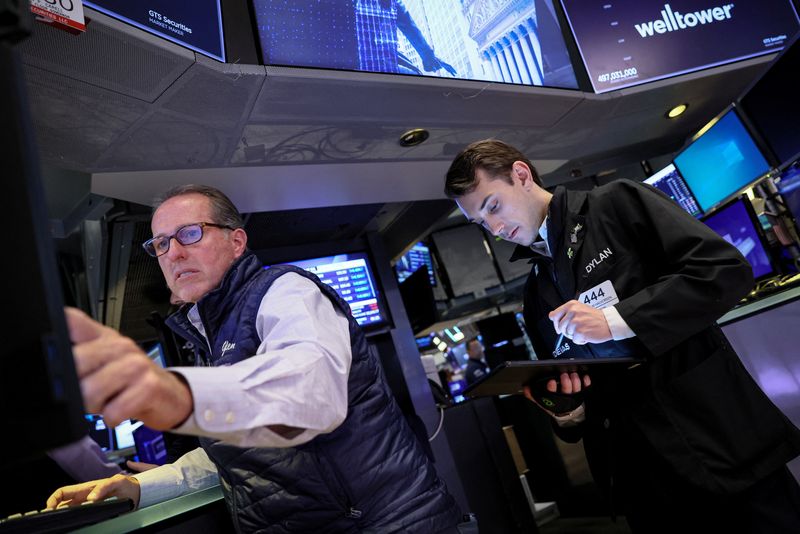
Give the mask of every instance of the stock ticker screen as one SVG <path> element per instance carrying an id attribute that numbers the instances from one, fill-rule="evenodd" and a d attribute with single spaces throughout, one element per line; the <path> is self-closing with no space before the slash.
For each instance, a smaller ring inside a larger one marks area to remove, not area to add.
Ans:
<path id="1" fill-rule="evenodd" d="M 333 289 L 349 304 L 353 316 L 361 327 L 382 325 L 387 322 L 387 318 L 382 311 L 379 302 L 379 292 L 366 253 L 357 252 L 310 259 L 285 262 L 303 269 L 315 275 L 323 282 Z"/>

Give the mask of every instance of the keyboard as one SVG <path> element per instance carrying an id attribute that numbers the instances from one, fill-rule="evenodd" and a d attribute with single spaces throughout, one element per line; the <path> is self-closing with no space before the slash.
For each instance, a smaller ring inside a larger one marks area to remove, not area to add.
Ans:
<path id="1" fill-rule="evenodd" d="M 763 280 L 757 284 L 755 288 L 747 295 L 741 299 L 737 306 L 745 305 L 772 295 L 792 288 L 800 285 L 800 273 L 789 274 L 791 275 L 776 276 L 769 279 Z"/>
<path id="2" fill-rule="evenodd" d="M 78 506 L 47 510 L 33 511 L 22 514 L 14 514 L 4 519 L 0 519 L 0 534 L 25 533 L 46 533 L 50 534 L 67 532 L 111 518 L 133 510 L 133 501 L 129 499 L 119 499 L 115 496 L 101 501 L 87 502 Z"/>

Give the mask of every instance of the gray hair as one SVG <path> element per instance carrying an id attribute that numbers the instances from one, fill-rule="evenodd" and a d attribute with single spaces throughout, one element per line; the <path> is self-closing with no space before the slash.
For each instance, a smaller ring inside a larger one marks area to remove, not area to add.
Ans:
<path id="1" fill-rule="evenodd" d="M 166 201 L 172 198 L 192 194 L 199 194 L 204 196 L 210 200 L 212 211 L 212 223 L 233 228 L 244 228 L 244 223 L 242 217 L 235 206 L 229 198 L 219 190 L 210 186 L 190 184 L 175 187 L 169 190 L 155 200 L 153 209 L 153 213 Z"/>

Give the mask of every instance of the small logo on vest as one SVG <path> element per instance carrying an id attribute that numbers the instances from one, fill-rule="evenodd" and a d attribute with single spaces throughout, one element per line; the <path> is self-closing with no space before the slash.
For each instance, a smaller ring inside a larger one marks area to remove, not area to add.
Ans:
<path id="1" fill-rule="evenodd" d="M 223 342 L 221 349 L 221 356 L 225 357 L 224 356 L 226 352 L 235 348 L 236 344 L 235 343 L 231 343 L 227 340 Z"/>

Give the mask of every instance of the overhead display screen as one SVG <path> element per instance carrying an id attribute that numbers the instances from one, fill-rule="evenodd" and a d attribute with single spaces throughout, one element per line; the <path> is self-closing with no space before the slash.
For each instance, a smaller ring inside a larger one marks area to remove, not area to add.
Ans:
<path id="1" fill-rule="evenodd" d="M 526 85 L 577 88 L 575 76 L 551 0 L 516 0 L 511 10 L 507 2 L 466 2 L 460 0 L 254 0 L 253 5 L 263 60 L 266 65 L 306 67 L 492 81 Z"/>
<path id="2" fill-rule="evenodd" d="M 740 0 L 734 3 L 721 0 L 672 0 L 668 2 L 648 0 L 562 0 L 562 4 L 595 92 L 601 93 L 779 51 L 798 29 L 798 18 L 790 0 Z"/>
<path id="3" fill-rule="evenodd" d="M 740 103 L 746 114 L 765 140 L 776 158 L 776 165 L 783 165 L 792 162 L 800 156 L 800 107 L 797 100 L 796 78 L 800 59 L 800 37 L 795 37 L 793 42 L 777 57 L 765 73 L 747 92 L 741 99 Z"/>
<path id="4" fill-rule="evenodd" d="M 220 0 L 151 0 L 133 2 L 124 0 L 93 0 L 83 2 L 84 5 L 158 36 L 220 61 L 225 61 L 225 53 L 220 6 Z"/>

